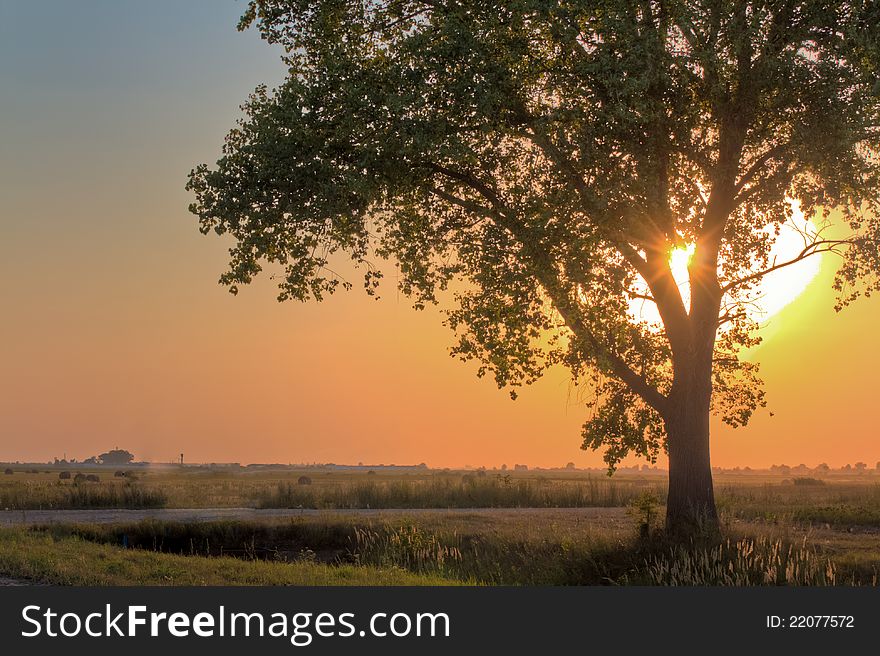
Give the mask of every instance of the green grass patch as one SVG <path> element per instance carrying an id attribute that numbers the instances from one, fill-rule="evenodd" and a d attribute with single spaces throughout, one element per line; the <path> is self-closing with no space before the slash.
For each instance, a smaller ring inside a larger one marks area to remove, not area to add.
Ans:
<path id="1" fill-rule="evenodd" d="M 47 584 L 87 586 L 162 585 L 200 586 L 207 585 L 289 585 L 306 586 L 329 585 L 447 585 L 452 582 L 436 576 L 418 575 L 401 569 L 343 565 L 331 565 L 308 561 L 285 563 L 224 557 L 185 556 L 134 549 L 126 549 L 89 541 L 74 535 L 54 535 L 48 532 L 19 529 L 0 529 L 0 574 Z"/>

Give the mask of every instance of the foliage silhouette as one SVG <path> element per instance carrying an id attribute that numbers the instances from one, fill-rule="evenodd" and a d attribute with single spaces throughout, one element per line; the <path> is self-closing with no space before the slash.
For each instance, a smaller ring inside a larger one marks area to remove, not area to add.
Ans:
<path id="1" fill-rule="evenodd" d="M 584 448 L 603 449 L 610 469 L 631 453 L 653 461 L 666 449 L 669 459 L 668 525 L 681 527 L 717 521 L 709 455 L 709 416 L 713 411 L 731 426 L 743 426 L 765 401 L 756 365 L 739 359 L 741 348 L 757 343 L 751 308 L 764 275 L 805 258 L 832 251 L 844 257 L 836 282 L 840 307 L 878 288 L 880 222 L 877 217 L 880 166 L 879 4 L 869 1 L 677 1 L 657 3 L 521 0 L 502 3 L 423 0 L 320 1 L 258 0 L 251 2 L 239 27 L 257 26 L 265 40 L 283 47 L 289 76 L 277 89 L 258 88 L 244 107 L 246 117 L 229 134 L 218 164 L 194 168 L 188 183 L 202 231 L 233 236 L 230 266 L 220 279 L 234 294 L 268 263 L 282 266 L 279 299 L 318 300 L 351 284 L 336 267 L 343 256 L 362 269 L 365 291 L 376 295 L 382 275 L 373 258 L 393 258 L 400 268 L 399 287 L 419 308 L 450 294 L 446 321 L 458 336 L 453 355 L 480 363 L 479 375 L 490 374 L 512 393 L 558 363 L 596 390 L 583 431 Z M 792 218 L 792 200 L 820 227 L 804 231 L 803 251 L 784 263 L 770 257 L 780 227 Z M 673 250 L 690 247 L 689 294 L 680 289 L 669 264 Z M 654 324 L 631 309 L 640 301 L 655 306 L 661 321 Z"/>

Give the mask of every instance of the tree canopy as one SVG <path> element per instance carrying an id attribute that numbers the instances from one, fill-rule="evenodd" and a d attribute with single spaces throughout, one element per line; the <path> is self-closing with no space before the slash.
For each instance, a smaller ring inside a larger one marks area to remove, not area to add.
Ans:
<path id="1" fill-rule="evenodd" d="M 115 448 L 107 452 L 103 453 L 96 457 L 96 460 L 100 461 L 101 464 L 114 464 L 121 465 L 131 463 L 134 459 L 134 455 L 128 451 L 123 449 Z"/>
<path id="2" fill-rule="evenodd" d="M 874 0 L 688 0 L 621 2 L 613 0 L 510 0 L 503 2 L 440 0 L 257 0 L 250 3 L 239 27 L 256 26 L 265 39 L 284 48 L 288 76 L 277 89 L 257 88 L 215 166 L 198 165 L 189 178 L 202 231 L 232 236 L 231 263 L 221 279 L 234 293 L 269 264 L 283 267 L 279 299 L 318 300 L 352 283 L 333 271 L 337 258 L 346 257 L 363 270 L 365 291 L 374 295 L 381 284 L 377 259 L 390 258 L 400 267 L 400 288 L 420 308 L 449 293 L 447 321 L 458 337 L 452 352 L 511 390 L 534 381 L 550 366 L 562 364 L 596 391 L 584 430 L 584 447 L 603 448 L 610 467 L 632 452 L 653 461 L 664 447 L 677 384 L 702 363 L 711 371 L 711 406 L 729 425 L 740 426 L 764 402 L 755 364 L 740 360 L 741 349 L 757 340 L 749 308 L 765 273 L 790 263 L 771 260 L 771 247 L 795 200 L 819 229 L 804 233 L 804 249 L 794 260 L 833 250 L 844 257 L 836 281 L 841 306 L 878 288 L 880 220 L 880 5 Z M 673 249 L 691 246 L 689 300 L 679 288 L 668 263 Z M 656 324 L 632 312 L 634 300 L 655 305 L 662 321 Z"/>

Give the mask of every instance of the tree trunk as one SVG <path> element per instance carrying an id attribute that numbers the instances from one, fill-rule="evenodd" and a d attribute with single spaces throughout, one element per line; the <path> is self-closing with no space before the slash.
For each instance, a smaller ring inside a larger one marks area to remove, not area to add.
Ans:
<path id="1" fill-rule="evenodd" d="M 672 410 L 666 420 L 669 467 L 669 482 L 666 521 L 668 531 L 676 533 L 715 532 L 718 522 L 714 496 L 709 446 L 709 407 L 711 395 L 711 368 L 696 368 L 690 370 L 687 380 L 671 395 Z M 697 372 L 702 369 L 702 376 Z"/>

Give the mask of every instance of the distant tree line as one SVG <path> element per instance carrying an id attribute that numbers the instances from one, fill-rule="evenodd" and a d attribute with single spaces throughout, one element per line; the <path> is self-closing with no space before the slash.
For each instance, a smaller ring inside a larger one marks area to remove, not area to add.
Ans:
<path id="1" fill-rule="evenodd" d="M 127 465 L 134 461 L 134 455 L 130 452 L 124 449 L 115 448 L 99 455 L 89 457 L 83 460 L 81 464 L 116 465 Z M 78 460 L 72 459 L 69 461 L 65 459 L 58 460 L 56 457 L 55 464 L 76 464 Z"/>

